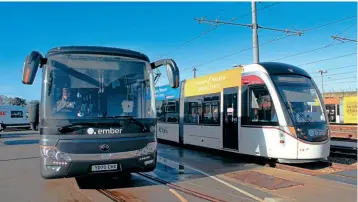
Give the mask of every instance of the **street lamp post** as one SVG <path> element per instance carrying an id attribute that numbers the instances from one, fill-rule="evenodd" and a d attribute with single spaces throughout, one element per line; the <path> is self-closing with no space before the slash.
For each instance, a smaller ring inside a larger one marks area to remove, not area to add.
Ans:
<path id="1" fill-rule="evenodd" d="M 317 72 L 321 74 L 321 80 L 322 90 L 321 88 L 322 92 L 323 98 L 324 96 L 323 83 L 323 74 L 328 72 L 326 71 L 328 70 L 318 70 Z"/>

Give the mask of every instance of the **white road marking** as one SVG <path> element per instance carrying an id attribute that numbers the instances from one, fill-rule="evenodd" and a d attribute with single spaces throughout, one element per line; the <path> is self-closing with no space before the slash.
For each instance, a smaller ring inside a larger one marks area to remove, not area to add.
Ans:
<path id="1" fill-rule="evenodd" d="M 196 171 L 206 176 L 223 184 L 243 194 L 257 201 L 262 201 L 264 200 L 239 188 L 218 178 L 207 173 L 192 167 L 181 163 L 183 166 Z M 166 159 L 162 157 L 160 157 L 162 161 L 163 160 L 166 161 Z M 174 162 L 174 161 L 169 160 L 169 161 Z"/>
<path id="2" fill-rule="evenodd" d="M 169 189 L 169 191 L 173 193 L 181 202 L 189 202 L 178 193 L 174 190 L 173 189 Z"/>

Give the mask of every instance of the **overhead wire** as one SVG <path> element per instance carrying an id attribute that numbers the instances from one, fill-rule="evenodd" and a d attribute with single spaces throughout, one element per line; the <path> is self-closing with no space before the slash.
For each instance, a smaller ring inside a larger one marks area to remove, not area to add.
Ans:
<path id="1" fill-rule="evenodd" d="M 192 65 L 195 67 L 199 67 L 208 64 L 212 62 L 226 58 L 240 53 L 248 50 L 252 50 L 254 48 L 252 47 L 250 48 L 242 49 L 242 50 L 226 55 L 220 57 L 197 65 Z M 317 29 L 334 24 L 340 22 L 350 19 L 357 16 L 352 16 L 354 17 L 345 18 L 328 23 L 312 28 L 306 29 L 305 32 L 311 31 Z M 287 36 L 280 38 L 282 39 L 274 39 L 261 45 L 260 43 L 260 47 L 264 45 L 266 45 L 275 41 L 277 41 L 288 37 L 291 35 L 285 35 Z M 185 71 L 193 68 L 191 67 L 189 67 L 182 70 L 180 71 Z M 313 62 L 315 63 L 327 60 L 326 58 L 325 60 L 315 61 Z M 305 64 L 302 65 L 308 65 L 309 63 Z M 341 57 L 346 57 L 344 56 L 338 56 Z M 335 58 L 329 58 L 332 59 L 337 59 Z M 352 55 L 354 55 L 353 54 L 349 54 Z M 332 44 L 331 46 L 333 46 Z M 353 53 L 355 54 L 357 53 Z"/>
<path id="2" fill-rule="evenodd" d="M 198 67 L 203 66 L 205 65 L 213 62 L 219 60 L 235 55 L 246 51 L 254 49 L 252 48 L 254 47 L 251 47 L 243 49 L 242 50 L 231 53 L 227 55 L 222 56 L 215 59 L 213 59 L 209 61 L 196 65 L 194 65 L 194 67 Z M 267 45 L 276 41 L 278 41 L 286 38 L 290 36 L 291 35 L 286 35 L 288 36 L 280 37 L 276 37 L 262 44 L 259 45 L 262 46 Z M 191 67 L 187 68 L 186 68 L 180 71 L 185 71 L 193 68 Z"/>
<path id="3" fill-rule="evenodd" d="M 335 84 L 348 83 L 354 83 L 358 81 L 356 79 L 355 81 L 350 81 L 340 82 L 328 83 L 330 82 L 327 83 L 323 83 L 326 85 Z"/>
<path id="4" fill-rule="evenodd" d="M 335 44 L 338 41 L 334 41 L 328 44 L 318 48 L 312 49 L 302 52 L 286 56 L 272 60 L 270 61 L 274 62 L 272 61 L 277 61 L 288 58 L 304 54 L 312 52 L 319 50 L 325 49 L 331 47 L 338 45 L 346 44 L 343 42 Z M 335 34 L 337 35 L 341 35 L 342 34 L 352 27 L 356 25 L 356 23 L 354 23 L 354 24 L 348 27 L 339 33 Z"/>
<path id="5" fill-rule="evenodd" d="M 202 33 L 195 37 L 183 43 L 167 52 L 158 58 L 160 59 L 169 54 L 192 42 L 201 37 L 222 26 L 224 25 L 218 25 L 214 27 L 212 27 L 206 30 Z M 277 3 L 273 3 L 269 5 L 268 5 L 256 10 L 256 12 L 266 9 L 273 6 L 277 4 L 279 4 L 279 2 L 275 2 Z M 252 14 L 254 12 L 250 12 L 250 13 L 245 14 L 241 16 L 232 19 L 228 22 L 232 22 L 244 17 L 245 17 Z"/>
<path id="6" fill-rule="evenodd" d="M 358 65 L 350 65 L 346 66 L 343 66 L 334 68 L 326 69 L 324 69 L 328 71 L 329 70 L 342 69 L 350 67 L 356 66 Z M 310 73 L 318 72 L 316 71 L 318 70 L 309 72 Z"/>
<path id="7" fill-rule="evenodd" d="M 350 72 L 345 72 L 333 74 L 326 74 L 326 76 L 330 76 L 337 75 L 345 74 L 357 72 L 358 71 L 348 71 Z M 322 76 L 315 76 L 317 77 L 311 77 L 313 78 L 317 78 Z"/>
<path id="8" fill-rule="evenodd" d="M 349 54 L 343 55 L 330 58 L 323 59 L 316 61 L 309 62 L 307 63 L 300 64 L 297 66 L 303 66 L 311 64 L 313 64 L 325 61 L 336 59 L 338 58 L 347 57 L 352 55 L 356 55 L 358 53 L 351 53 Z"/>
<path id="9" fill-rule="evenodd" d="M 348 20 L 354 18 L 358 17 L 356 16 L 353 16 L 349 17 L 341 19 L 331 22 L 321 25 L 307 29 L 303 30 L 303 32 L 306 32 L 314 30 L 327 26 L 340 22 Z"/>
<path id="10" fill-rule="evenodd" d="M 355 79 L 358 77 L 344 77 L 346 78 L 333 79 L 329 79 L 329 81 L 333 81 L 340 80 L 352 79 L 355 78 Z"/>

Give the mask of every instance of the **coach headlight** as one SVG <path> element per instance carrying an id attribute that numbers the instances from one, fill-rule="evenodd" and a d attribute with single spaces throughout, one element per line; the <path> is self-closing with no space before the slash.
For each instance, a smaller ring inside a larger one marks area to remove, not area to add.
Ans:
<path id="1" fill-rule="evenodd" d="M 63 165 L 68 164 L 64 162 L 67 162 L 71 161 L 71 160 L 70 156 L 66 153 L 60 151 L 56 148 L 51 146 L 40 146 L 41 152 L 41 156 L 44 158 L 50 159 L 54 161 L 55 164 Z"/>
<path id="2" fill-rule="evenodd" d="M 145 146 L 145 147 L 141 149 L 137 152 L 136 156 L 141 156 L 148 155 L 154 153 L 155 153 L 155 152 L 157 149 L 157 142 L 151 142 L 149 143 Z"/>

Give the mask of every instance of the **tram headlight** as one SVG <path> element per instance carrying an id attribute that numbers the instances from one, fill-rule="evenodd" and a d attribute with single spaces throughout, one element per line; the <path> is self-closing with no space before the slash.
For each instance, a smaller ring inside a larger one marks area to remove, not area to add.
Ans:
<path id="1" fill-rule="evenodd" d="M 137 152 L 136 156 L 141 156 L 148 155 L 154 153 L 157 149 L 157 142 L 151 142 L 149 143 L 145 146 L 145 147 L 141 149 Z"/>
<path id="2" fill-rule="evenodd" d="M 66 161 L 66 162 L 71 161 L 71 160 L 70 156 L 66 153 L 59 151 L 57 148 L 49 146 L 40 146 L 41 150 L 41 155 L 43 158 L 47 158 L 57 162 L 57 161 L 61 162 Z"/>
<path id="3" fill-rule="evenodd" d="M 301 139 L 307 140 L 308 138 L 306 132 L 303 128 L 297 128 L 296 130 L 297 136 Z"/>

